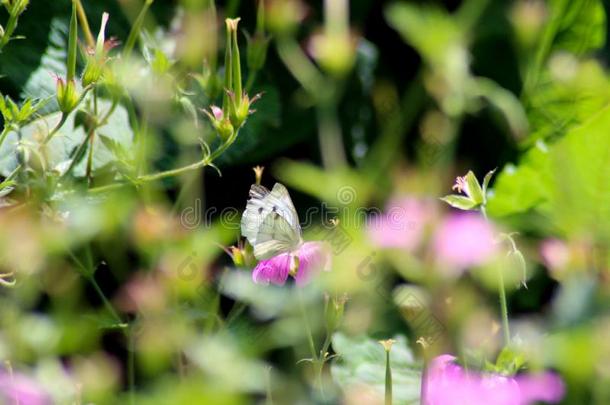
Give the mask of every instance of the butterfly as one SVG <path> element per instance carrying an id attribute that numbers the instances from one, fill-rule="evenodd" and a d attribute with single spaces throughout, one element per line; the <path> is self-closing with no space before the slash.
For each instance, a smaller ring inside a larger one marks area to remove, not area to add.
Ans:
<path id="1" fill-rule="evenodd" d="M 254 255 L 258 261 L 269 259 L 280 254 L 295 251 L 303 244 L 302 233 L 297 214 L 286 187 L 277 182 L 271 191 L 258 184 L 252 184 L 249 193 L 249 199 L 241 220 L 241 233 L 254 248 Z"/>

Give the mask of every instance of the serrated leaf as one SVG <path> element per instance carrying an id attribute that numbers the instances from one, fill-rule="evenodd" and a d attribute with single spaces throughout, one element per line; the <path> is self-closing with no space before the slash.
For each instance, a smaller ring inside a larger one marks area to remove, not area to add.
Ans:
<path id="1" fill-rule="evenodd" d="M 124 107 L 118 105 L 105 124 L 97 129 L 93 144 L 94 149 L 92 167 L 94 171 L 99 170 L 108 165 L 117 161 L 114 152 L 106 146 L 100 137 L 104 136 L 111 138 L 125 149 L 129 150 L 133 143 L 133 132 L 129 124 L 128 114 Z M 46 134 L 61 119 L 58 112 L 42 117 L 26 125 L 17 132 L 11 131 L 0 148 L 0 174 L 7 176 L 18 164 L 16 149 L 18 142 L 39 139 Z M 65 124 L 53 139 L 47 145 L 46 156 L 48 167 L 57 167 L 63 162 L 70 160 L 71 156 L 86 137 L 86 133 L 82 126 L 78 125 L 75 120 L 77 113 L 73 112 L 68 118 Z M 86 169 L 86 161 L 84 160 L 75 166 L 72 174 L 78 177 L 84 177 Z M 110 101 L 99 99 L 98 105 L 102 115 L 112 106 Z"/>

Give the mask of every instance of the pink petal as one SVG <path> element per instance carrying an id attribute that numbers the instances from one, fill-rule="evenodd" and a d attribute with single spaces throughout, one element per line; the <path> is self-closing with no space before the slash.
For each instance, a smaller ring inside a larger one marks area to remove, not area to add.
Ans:
<path id="1" fill-rule="evenodd" d="M 570 259 L 570 250 L 566 243 L 558 239 L 549 238 L 543 241 L 540 247 L 540 254 L 545 264 L 549 269 L 554 270 L 560 269 L 566 266 Z"/>
<path id="2" fill-rule="evenodd" d="M 434 243 L 435 251 L 440 264 L 458 271 L 474 266 L 482 264 L 489 260 L 496 252 L 497 248 L 494 242 L 494 229 L 482 216 L 475 214 L 453 214 L 446 219 L 439 227 L 436 232 Z"/>
<path id="3" fill-rule="evenodd" d="M 556 374 L 549 372 L 538 374 L 517 376 L 516 379 L 521 391 L 521 405 L 526 405 L 538 401 L 542 401 L 550 403 L 559 403 L 565 394 L 565 387 L 561 378 Z"/>
<path id="4" fill-rule="evenodd" d="M 507 377 L 500 374 L 468 372 L 455 363 L 455 357 L 446 354 L 437 357 L 430 362 L 424 378 L 424 405 L 528 405 L 538 401 L 545 401 L 555 403 L 561 400 L 564 394 L 564 388 L 562 380 L 556 375 L 551 373 L 546 373 L 538 375 L 526 375 L 514 377 Z"/>
<path id="5" fill-rule="evenodd" d="M 4 371 L 0 373 L 0 400 L 5 399 L 9 403 L 18 403 L 22 405 L 48 405 L 52 403 L 51 398 L 37 382 L 28 376 L 22 374 L 16 373 L 12 375 Z"/>
<path id="6" fill-rule="evenodd" d="M 252 274 L 253 282 L 260 284 L 269 284 L 269 282 L 278 285 L 284 285 L 287 279 L 290 271 L 291 259 L 290 254 L 287 253 L 281 254 L 270 259 L 260 261 L 254 269 Z"/>
<path id="7" fill-rule="evenodd" d="M 223 118 L 223 113 L 222 109 L 216 106 L 212 105 L 210 108 L 212 112 L 215 119 L 218 120 L 222 120 Z"/>
<path id="8" fill-rule="evenodd" d="M 296 277 L 296 281 L 297 285 L 303 285 L 309 282 L 312 276 L 321 270 L 329 270 L 330 262 L 330 255 L 328 250 L 324 244 L 320 242 L 305 242 L 296 253 L 299 259 L 299 268 Z"/>
<path id="9" fill-rule="evenodd" d="M 396 248 L 405 249 L 409 251 L 416 249 L 421 241 L 426 225 L 432 217 L 432 210 L 430 206 L 423 201 L 412 197 L 393 198 L 387 205 L 384 213 L 379 215 L 374 216 L 369 220 L 367 232 L 373 244 L 383 248 Z"/>

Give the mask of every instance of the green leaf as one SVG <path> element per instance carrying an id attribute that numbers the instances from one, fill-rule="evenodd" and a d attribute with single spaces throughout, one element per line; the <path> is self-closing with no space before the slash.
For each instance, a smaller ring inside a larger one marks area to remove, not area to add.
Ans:
<path id="1" fill-rule="evenodd" d="M 379 397 L 383 398 L 385 390 L 385 384 L 386 354 L 384 348 L 377 341 L 365 336 L 350 337 L 342 333 L 334 333 L 332 340 L 332 347 L 339 357 L 331 364 L 331 373 L 335 382 L 344 389 L 360 385 L 369 386 L 379 393 Z M 404 336 L 395 336 L 396 343 L 393 344 L 391 351 L 391 360 L 393 387 L 393 398 L 396 404 L 419 404 L 421 372 L 419 364 L 415 360 Z"/>
<path id="2" fill-rule="evenodd" d="M 128 114 L 124 107 L 119 105 L 107 120 L 106 124 L 98 128 L 93 144 L 94 149 L 92 167 L 94 171 L 118 161 L 114 153 L 101 139 L 101 135 L 111 139 L 127 150 L 132 149 L 134 135 L 129 123 Z M 31 142 L 44 136 L 61 118 L 58 112 L 42 117 L 26 125 L 18 132 L 11 131 L 0 148 L 0 174 L 6 176 L 18 165 L 16 150 L 17 145 L 21 142 Z M 47 168 L 65 167 L 66 162 L 70 160 L 74 152 L 83 141 L 86 135 L 84 128 L 75 122 L 77 112 L 73 112 L 57 135 L 47 144 Z M 84 159 L 76 165 L 72 173 L 78 177 L 83 177 L 85 173 L 86 160 Z M 110 108 L 111 102 L 102 99 L 97 101 L 102 115 Z"/>
<path id="3" fill-rule="evenodd" d="M 470 210 L 474 208 L 479 205 L 468 197 L 457 195 L 448 195 L 440 199 L 447 203 L 451 206 L 458 209 L 463 210 Z"/>
<path id="4" fill-rule="evenodd" d="M 598 0 L 552 0 L 549 2 L 551 10 L 551 22 L 556 28 L 555 37 L 553 43 L 553 51 L 562 50 L 571 52 L 580 55 L 595 50 L 599 49 L 604 45 L 606 38 L 606 18 L 603 3 Z"/>
<path id="5" fill-rule="evenodd" d="M 524 213 L 531 209 L 540 208 L 543 203 L 549 199 L 550 191 L 550 179 L 551 175 L 549 166 L 548 147 L 545 143 L 539 142 L 523 156 L 518 166 L 507 164 L 499 174 L 494 184 L 493 192 L 489 193 L 486 209 L 489 215 L 495 217 L 501 217 L 515 214 Z"/>
<path id="6" fill-rule="evenodd" d="M 561 139 L 549 147 L 540 142 L 526 153 L 518 167 L 507 165 L 499 176 L 488 204 L 488 214 L 496 216 L 523 213 L 528 210 L 534 210 L 546 216 L 557 232 L 576 237 L 594 238 L 605 243 L 610 242 L 610 156 L 610 108 L 605 108 L 585 124 L 571 130 Z"/>
<path id="7" fill-rule="evenodd" d="M 465 177 L 467 189 L 466 192 L 468 196 L 476 205 L 480 205 L 484 202 L 485 198 L 483 191 L 476 177 L 472 171 L 469 171 Z"/>
<path id="8" fill-rule="evenodd" d="M 431 65 L 443 65 L 447 59 L 447 54 L 463 43 L 463 34 L 455 22 L 445 10 L 431 5 L 421 6 L 405 3 L 396 3 L 387 7 L 385 15 L 389 24 L 401 34 L 403 38 L 413 46 Z"/>

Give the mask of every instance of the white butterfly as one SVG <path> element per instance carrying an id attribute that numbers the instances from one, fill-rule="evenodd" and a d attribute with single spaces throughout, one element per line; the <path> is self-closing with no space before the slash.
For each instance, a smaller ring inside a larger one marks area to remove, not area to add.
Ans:
<path id="1" fill-rule="evenodd" d="M 294 251 L 303 244 L 298 216 L 287 190 L 282 184 L 276 183 L 271 191 L 261 185 L 253 184 L 250 189 L 249 194 L 250 198 L 241 219 L 241 232 L 253 247 L 255 257 L 259 260 L 265 260 L 283 253 Z"/>

